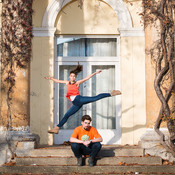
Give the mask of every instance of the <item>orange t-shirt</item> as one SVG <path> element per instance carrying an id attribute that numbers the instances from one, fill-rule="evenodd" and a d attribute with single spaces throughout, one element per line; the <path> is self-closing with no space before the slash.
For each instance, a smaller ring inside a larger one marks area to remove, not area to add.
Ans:
<path id="1" fill-rule="evenodd" d="M 90 126 L 89 130 L 84 130 L 82 126 L 78 126 L 80 127 L 76 127 L 74 130 L 73 135 L 72 133 L 71 137 L 76 138 L 80 140 L 91 140 L 95 138 L 99 138 L 102 136 L 98 133 L 97 129 L 91 126 Z"/>
<path id="2" fill-rule="evenodd" d="M 66 97 L 71 101 L 70 96 L 73 96 L 80 95 L 79 92 L 79 85 L 78 87 L 76 83 L 72 84 L 69 84 L 68 82 L 67 87 L 67 93 Z"/>

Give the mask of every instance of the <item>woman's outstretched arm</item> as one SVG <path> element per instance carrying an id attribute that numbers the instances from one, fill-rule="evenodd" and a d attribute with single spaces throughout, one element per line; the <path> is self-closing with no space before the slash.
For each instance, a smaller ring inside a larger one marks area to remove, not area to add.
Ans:
<path id="1" fill-rule="evenodd" d="M 81 84 L 86 81 L 93 77 L 95 74 L 98 74 L 103 71 L 100 70 L 99 71 L 92 73 L 94 74 L 89 75 L 85 78 L 81 80 L 77 81 L 77 84 Z"/>
<path id="2" fill-rule="evenodd" d="M 69 82 L 66 80 L 61 80 L 55 79 L 52 77 L 44 77 L 45 79 L 54 81 L 54 82 L 58 83 L 62 83 L 67 84 Z"/>

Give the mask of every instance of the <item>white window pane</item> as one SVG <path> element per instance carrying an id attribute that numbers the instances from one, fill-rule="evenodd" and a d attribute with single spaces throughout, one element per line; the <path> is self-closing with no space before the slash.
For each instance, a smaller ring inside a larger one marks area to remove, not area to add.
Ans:
<path id="1" fill-rule="evenodd" d="M 92 113 L 93 123 L 92 125 L 98 129 L 115 129 L 116 127 L 116 117 L 115 98 L 111 97 L 107 98 L 105 98 L 100 100 L 95 103 L 92 103 Z M 101 93 L 109 93 L 113 90 L 115 89 L 115 66 L 109 66 L 111 65 L 107 66 L 92 66 L 92 72 L 95 72 L 99 70 L 103 70 L 102 71 L 98 76 L 94 76 L 92 79 L 92 94 L 93 96 L 97 95 Z"/>
<path id="2" fill-rule="evenodd" d="M 72 57 L 87 57 L 85 56 L 98 57 L 109 56 L 114 57 L 112 56 L 117 56 L 117 48 L 116 50 L 117 44 L 117 38 L 58 38 L 57 41 L 57 56 Z"/>
<path id="3" fill-rule="evenodd" d="M 88 38 L 87 41 L 87 56 L 117 56 L 116 49 L 117 39 L 115 38 Z"/>

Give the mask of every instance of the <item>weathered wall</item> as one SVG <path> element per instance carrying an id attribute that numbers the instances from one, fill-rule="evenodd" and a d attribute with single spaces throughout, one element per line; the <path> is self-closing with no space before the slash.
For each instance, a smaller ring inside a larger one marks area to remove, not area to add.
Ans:
<path id="1" fill-rule="evenodd" d="M 161 106 L 161 103 L 157 96 L 155 91 L 154 88 L 155 70 L 154 62 L 151 60 L 151 56 L 150 54 L 146 54 L 146 93 L 146 106 L 147 124 L 147 128 L 153 128 L 157 118 L 158 117 Z M 155 25 L 149 25 L 145 30 L 145 36 L 146 40 L 145 44 L 145 48 L 147 51 L 147 53 L 149 53 L 148 51 L 152 48 L 159 37 L 156 37 L 157 33 L 157 28 L 156 30 Z M 162 128 L 166 128 L 166 122 L 162 122 L 161 126 Z M 175 14 L 175 11 L 174 12 Z M 175 15 L 174 16 L 175 18 Z"/>
<path id="2" fill-rule="evenodd" d="M 0 31 L 1 29 L 2 23 L 1 18 L 1 14 L 0 16 Z M 0 2 L 0 15 L 2 11 L 2 4 Z M 0 90 L 0 100 L 1 98 L 1 89 Z M 0 113 L 1 111 L 1 102 L 0 104 Z M 1 82 L 1 75 L 0 77 L 0 84 Z M 1 51 L 0 53 L 0 59 L 1 57 Z M 1 34 L 0 35 L 0 40 L 1 38 Z M 1 67 L 1 62 L 0 65 Z M 1 87 L 1 83 L 0 86 Z M 1 30 L 0 32 L 1 33 Z"/>
<path id="3" fill-rule="evenodd" d="M 12 98 L 11 103 L 14 105 L 11 105 L 11 117 L 6 118 L 9 116 L 7 102 L 7 89 L 4 89 L 0 92 L 2 92 L 1 97 L 1 114 L 0 125 L 5 127 L 9 125 L 9 126 L 13 128 L 13 130 L 25 130 L 29 129 L 29 124 L 30 120 L 29 115 L 30 106 L 29 101 L 29 86 L 28 81 L 29 83 L 29 78 L 28 71 L 24 69 L 17 69 L 15 72 L 17 77 L 18 77 L 16 81 L 15 86 L 13 90 Z M 3 76 L 2 74 L 2 78 L 3 80 Z"/>
<path id="4" fill-rule="evenodd" d="M 131 1 L 129 0 L 127 4 L 126 2 L 126 5 L 132 18 L 133 27 L 137 28 L 142 27 L 143 27 L 143 22 L 140 17 L 139 15 L 142 11 L 142 0 L 139 0 L 135 1 L 131 0 Z"/>
<path id="5" fill-rule="evenodd" d="M 157 97 L 156 93 L 154 89 L 154 85 L 155 71 L 154 64 L 151 58 L 150 54 L 146 54 L 146 90 L 146 103 L 147 121 L 147 127 L 149 128 L 153 128 L 154 125 L 156 120 L 157 119 L 161 104 Z M 148 50 L 151 48 L 155 40 L 156 40 L 155 35 L 153 28 L 147 27 L 145 31 L 146 39 L 146 44 L 145 48 Z"/>
<path id="6" fill-rule="evenodd" d="M 3 25 L 3 29 L 1 30 L 2 38 L 2 46 L 1 51 L 2 56 L 1 63 L 3 63 L 1 66 L 1 97 L 0 104 L 1 102 L 0 121 L 0 125 L 2 130 L 10 129 L 11 130 L 28 130 L 29 128 L 30 117 L 29 112 L 30 107 L 29 102 L 29 74 L 30 64 L 26 63 L 26 59 L 29 59 L 30 55 L 30 34 L 28 31 L 26 34 L 26 25 L 29 32 L 30 28 L 31 19 L 28 15 L 31 14 L 30 8 L 30 4 L 21 4 L 24 2 L 19 1 L 19 6 L 23 5 L 25 13 L 30 21 L 25 21 L 25 28 L 23 25 L 24 20 L 19 20 L 17 11 L 19 12 L 16 7 L 12 6 L 15 4 L 10 4 L 6 1 L 0 2 L 0 8 L 3 8 L 3 13 L 1 16 L 1 25 Z M 27 45 L 25 45 L 19 38 L 23 36 L 25 38 L 24 41 Z M 13 13 L 12 17 L 9 12 L 9 11 L 5 10 L 6 9 Z M 18 29 L 15 28 L 15 22 L 18 27 Z M 9 33 L 6 34 L 7 29 L 9 29 Z M 15 55 L 19 57 L 17 61 Z M 23 47 L 21 53 L 20 47 Z M 9 24 L 13 26 L 9 28 Z M 16 42 L 14 35 L 16 36 Z"/>
<path id="7" fill-rule="evenodd" d="M 2 11 L 2 3 L 0 3 L 0 15 Z M 0 29 L 2 25 L 1 22 L 1 14 L 0 16 Z"/>

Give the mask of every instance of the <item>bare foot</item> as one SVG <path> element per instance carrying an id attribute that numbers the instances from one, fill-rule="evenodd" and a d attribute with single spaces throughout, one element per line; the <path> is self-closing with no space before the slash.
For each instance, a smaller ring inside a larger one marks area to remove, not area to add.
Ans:
<path id="1" fill-rule="evenodd" d="M 56 127 L 50 130 L 48 130 L 48 133 L 53 134 L 58 134 L 60 128 L 56 126 Z"/>
<path id="2" fill-rule="evenodd" d="M 112 96 L 119 95 L 123 94 L 118 90 L 114 90 L 110 93 L 111 95 Z"/>

